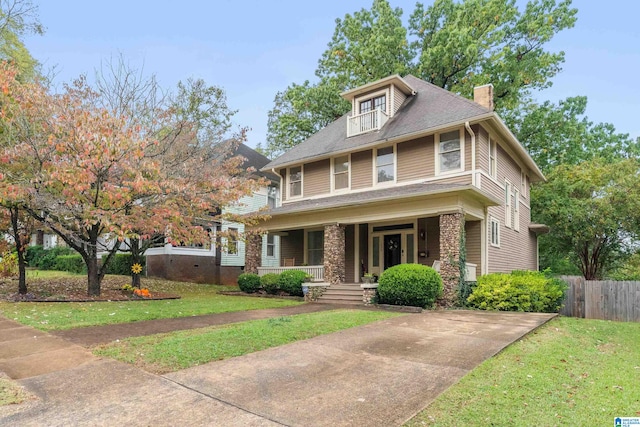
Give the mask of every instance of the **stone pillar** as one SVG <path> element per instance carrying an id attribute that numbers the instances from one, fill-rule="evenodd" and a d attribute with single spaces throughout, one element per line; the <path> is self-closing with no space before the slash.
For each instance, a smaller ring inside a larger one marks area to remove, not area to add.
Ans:
<path id="1" fill-rule="evenodd" d="M 344 283 L 345 279 L 345 227 L 337 224 L 331 225 L 326 225 L 324 229 L 324 281 L 329 283 L 330 285 Z"/>
<path id="2" fill-rule="evenodd" d="M 464 217 L 462 213 L 442 214 L 439 218 L 440 232 L 440 274 L 442 278 L 444 290 L 441 298 L 439 304 L 445 307 L 452 307 L 457 301 L 457 290 L 460 278 L 460 270 L 459 263 L 461 234 L 464 228 Z"/>
<path id="3" fill-rule="evenodd" d="M 245 253 L 245 272 L 257 274 L 258 272 L 258 267 L 260 267 L 262 255 L 262 235 L 251 232 L 247 232 L 245 239 L 246 250 Z"/>

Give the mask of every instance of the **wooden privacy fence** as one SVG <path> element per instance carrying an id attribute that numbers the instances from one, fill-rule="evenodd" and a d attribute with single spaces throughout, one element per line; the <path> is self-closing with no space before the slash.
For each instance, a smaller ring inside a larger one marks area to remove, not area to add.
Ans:
<path id="1" fill-rule="evenodd" d="M 631 321 L 640 322 L 640 281 L 596 281 L 586 280 L 582 277 L 570 276 L 565 276 L 561 278 L 569 284 L 563 308 L 559 314 L 574 317 L 620 321 Z"/>

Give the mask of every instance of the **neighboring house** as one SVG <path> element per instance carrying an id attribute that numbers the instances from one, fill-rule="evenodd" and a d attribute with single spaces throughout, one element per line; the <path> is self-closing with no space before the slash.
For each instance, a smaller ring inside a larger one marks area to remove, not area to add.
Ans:
<path id="1" fill-rule="evenodd" d="M 537 235 L 547 227 L 530 223 L 530 183 L 544 180 L 541 171 L 493 109 L 493 86 L 476 87 L 472 101 L 411 76 L 394 75 L 340 94 L 352 104 L 352 111 L 263 167 L 282 177 L 281 204 L 269 212 L 271 218 L 260 225 L 261 229 L 281 238 L 280 266 L 293 264 L 309 271 L 316 279 L 330 284 L 357 283 L 365 272 L 380 274 L 389 267 L 404 263 L 419 263 L 439 268 L 445 283 L 445 298 L 451 299 L 460 277 L 458 262 L 462 242 L 466 251 L 467 280 L 474 280 L 476 274 L 538 268 Z M 257 271 L 259 267 L 247 262 L 247 271 Z M 270 270 L 261 268 L 260 274 Z"/>
<path id="2" fill-rule="evenodd" d="M 215 235 L 220 231 L 236 231 L 241 237 L 245 232 L 243 224 L 225 221 L 210 223 L 208 226 L 213 236 L 212 244 L 204 246 L 174 246 L 167 244 L 163 247 L 147 249 L 146 253 L 147 275 L 175 280 L 233 285 L 237 284 L 237 276 L 243 272 L 245 264 L 245 242 L 241 239 L 230 242 Z M 242 156 L 247 160 L 242 164 L 244 169 L 251 167 L 256 169 L 256 176 L 266 177 L 271 183 L 255 191 L 253 195 L 241 198 L 236 205 L 228 208 L 229 213 L 248 213 L 257 211 L 266 206 L 276 207 L 279 203 L 279 176 L 259 170 L 269 163 L 268 158 L 247 146 L 241 143 L 234 154 Z M 264 235 L 261 242 L 262 250 L 260 258 L 262 266 L 277 266 L 280 255 L 279 237 L 272 235 Z"/>

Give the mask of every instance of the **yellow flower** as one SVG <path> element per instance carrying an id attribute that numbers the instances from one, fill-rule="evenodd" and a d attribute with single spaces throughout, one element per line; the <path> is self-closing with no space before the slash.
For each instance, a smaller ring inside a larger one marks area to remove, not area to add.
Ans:
<path id="1" fill-rule="evenodd" d="M 139 274 L 141 273 L 143 268 L 142 268 L 141 264 L 137 263 L 134 263 L 131 267 L 131 271 L 135 274 Z"/>

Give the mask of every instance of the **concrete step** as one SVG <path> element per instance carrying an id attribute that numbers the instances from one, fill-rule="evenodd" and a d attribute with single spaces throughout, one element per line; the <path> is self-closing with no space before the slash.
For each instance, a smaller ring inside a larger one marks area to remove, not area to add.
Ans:
<path id="1" fill-rule="evenodd" d="M 362 302 L 362 295 L 336 295 L 328 294 L 324 293 L 320 298 L 320 300 L 344 301 L 357 301 Z"/>
<path id="2" fill-rule="evenodd" d="M 330 304 L 351 305 L 362 305 L 363 303 L 361 299 L 357 301 L 353 300 L 338 300 L 326 299 L 320 298 L 315 303 L 326 304 Z"/>
<path id="3" fill-rule="evenodd" d="M 361 292 L 363 291 L 340 290 L 330 290 L 332 291 L 326 290 L 323 295 L 344 296 L 350 296 L 362 298 L 363 293 Z"/>
<path id="4" fill-rule="evenodd" d="M 362 291 L 362 289 L 359 284 L 337 284 L 335 285 L 331 285 L 326 289 L 331 290 L 345 290 Z"/>

